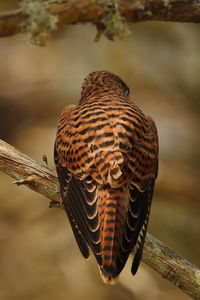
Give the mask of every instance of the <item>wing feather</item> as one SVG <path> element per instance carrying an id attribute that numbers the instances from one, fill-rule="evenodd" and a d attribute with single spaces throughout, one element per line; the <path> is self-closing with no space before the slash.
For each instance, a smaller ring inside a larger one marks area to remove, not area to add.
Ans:
<path id="1" fill-rule="evenodd" d="M 125 227 L 120 250 L 118 258 L 118 271 L 121 272 L 127 260 L 129 255 L 132 250 L 134 251 L 134 255 L 132 267 L 132 273 L 134 274 L 136 273 L 141 259 L 142 253 L 148 222 L 151 203 L 153 191 L 154 183 L 153 181 L 145 192 L 141 192 L 135 188 L 136 189 L 129 189 L 129 203 L 128 207 Z"/>
<path id="2" fill-rule="evenodd" d="M 89 254 L 88 244 L 96 257 L 97 260 L 100 264 L 100 243 L 99 220 L 97 212 L 97 205 L 95 200 L 97 191 L 96 189 L 92 192 L 87 191 L 86 186 L 81 180 L 77 179 L 68 172 L 67 171 L 66 167 L 62 167 L 59 163 L 57 166 L 57 171 L 60 183 L 64 207 L 66 211 L 68 217 L 74 234 L 79 247 L 84 257 L 88 258 Z"/>
<path id="3" fill-rule="evenodd" d="M 144 222 L 139 233 L 137 242 L 136 247 L 136 252 L 133 259 L 131 271 L 133 275 L 135 275 L 138 269 L 142 256 L 143 249 L 145 240 L 149 218 L 150 211 L 153 193 L 155 181 L 153 181 L 149 187 L 146 197 L 147 197 L 146 202 L 146 206 L 145 211 L 146 209 L 146 215 L 144 219 L 143 217 Z"/>
<path id="4" fill-rule="evenodd" d="M 67 194 L 67 190 L 69 183 L 71 179 L 71 176 L 69 172 L 67 172 L 67 169 L 62 167 L 60 164 L 57 164 L 57 170 L 58 176 L 60 183 L 61 192 L 63 201 L 64 201 L 65 210 L 67 214 L 72 229 L 76 240 L 80 250 L 82 254 L 85 258 L 88 258 L 89 256 L 89 249 L 83 237 L 78 225 L 72 212 L 72 211 L 69 206 L 64 200 L 66 198 Z"/>
<path id="5" fill-rule="evenodd" d="M 95 215 L 94 218 L 88 218 L 86 213 L 84 209 L 82 209 L 85 204 L 84 197 L 85 199 L 87 192 L 88 194 L 87 190 L 83 190 L 81 189 L 81 185 L 79 184 L 79 180 L 74 177 L 72 177 L 72 179 L 69 184 L 67 192 L 66 198 L 64 198 L 64 206 L 69 206 L 77 223 L 80 230 L 83 236 L 87 243 L 90 247 L 94 254 L 98 262 L 100 263 L 100 239 L 99 241 L 100 236 L 99 223 L 98 215 Z M 96 202 L 94 202 L 93 206 L 95 211 L 96 209 Z M 96 197 L 96 190 L 94 193 L 94 197 Z"/>

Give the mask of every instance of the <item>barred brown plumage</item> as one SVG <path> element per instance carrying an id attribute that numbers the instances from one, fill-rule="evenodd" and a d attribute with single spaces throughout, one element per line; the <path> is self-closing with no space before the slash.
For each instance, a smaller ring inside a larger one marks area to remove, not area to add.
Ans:
<path id="1" fill-rule="evenodd" d="M 129 100 L 129 90 L 126 84 L 117 76 L 107 71 L 97 71 L 89 74 L 85 79 L 82 86 L 81 97 L 79 104 L 66 106 L 60 116 L 55 144 L 54 155 L 63 202 L 67 214 L 78 245 L 84 257 L 89 257 L 89 248 L 93 251 L 105 282 L 112 283 L 122 270 L 132 249 L 134 253 L 132 268 L 133 275 L 137 271 L 141 258 L 148 222 L 155 180 L 157 176 L 158 166 L 158 139 L 156 126 L 152 118 L 144 114 L 134 103 Z"/>

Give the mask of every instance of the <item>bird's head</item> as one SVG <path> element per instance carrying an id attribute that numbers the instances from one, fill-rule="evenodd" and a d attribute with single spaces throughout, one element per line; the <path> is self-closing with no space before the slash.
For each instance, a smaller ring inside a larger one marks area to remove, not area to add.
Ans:
<path id="1" fill-rule="evenodd" d="M 95 92 L 109 90 L 119 94 L 119 93 L 127 97 L 129 96 L 129 88 L 120 77 L 108 71 L 95 71 L 91 73 L 84 79 L 82 86 L 81 97 L 82 100 L 90 95 Z"/>

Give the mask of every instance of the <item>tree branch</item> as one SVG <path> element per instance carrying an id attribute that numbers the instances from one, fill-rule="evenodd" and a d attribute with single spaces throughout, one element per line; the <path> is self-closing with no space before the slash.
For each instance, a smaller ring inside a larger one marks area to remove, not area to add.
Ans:
<path id="1" fill-rule="evenodd" d="M 31 189 L 43 195 L 48 198 L 52 201 L 56 201 L 61 202 L 57 176 L 45 163 L 41 164 L 36 163 L 35 161 L 0 139 L 0 170 L 10 176 L 16 179 L 17 181 L 13 182 L 18 185 L 24 184 Z"/>
<path id="2" fill-rule="evenodd" d="M 142 260 L 153 269 L 159 273 L 163 277 L 171 282 L 187 294 L 196 300 L 200 300 L 200 269 L 193 265 L 173 250 L 168 247 L 151 235 L 147 234 L 144 247 L 143 256 Z"/>
<path id="3" fill-rule="evenodd" d="M 197 0 L 119 0 L 120 13 L 125 22 L 155 21 L 170 21 L 183 22 L 200 23 L 200 2 Z M 107 4 L 116 2 L 116 0 L 109 1 L 103 0 L 58 0 L 44 2 L 48 4 L 48 12 L 57 17 L 58 25 L 65 24 L 87 23 L 88 22 L 99 25 L 105 24 L 105 16 L 108 15 L 110 6 Z M 21 32 L 28 31 L 28 28 L 23 27 L 21 22 L 25 22 L 30 17 L 21 9 L 16 9 L 18 10 L 0 13 L 0 37 L 10 36 Z"/>
<path id="4" fill-rule="evenodd" d="M 195 299 L 200 300 L 200 270 L 168 247 L 149 234 L 147 234 L 143 254 L 143 261 L 159 273 L 163 277 L 167 279 L 186 293 Z M 18 180 L 16 184 L 23 184 L 35 191 L 45 196 L 55 203 L 59 203 L 61 202 L 57 178 L 52 170 L 49 169 L 46 164 L 39 164 L 13 147 L 1 140 L 0 141 L 0 170 L 12 177 Z"/>

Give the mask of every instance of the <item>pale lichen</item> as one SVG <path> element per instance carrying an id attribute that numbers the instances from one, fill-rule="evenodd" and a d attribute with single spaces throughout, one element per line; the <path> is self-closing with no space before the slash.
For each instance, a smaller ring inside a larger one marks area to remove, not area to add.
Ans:
<path id="1" fill-rule="evenodd" d="M 144 17 L 145 16 L 152 17 L 153 15 L 153 13 L 149 10 L 147 10 L 143 12 Z"/>
<path id="2" fill-rule="evenodd" d="M 114 36 L 118 36 L 121 38 L 130 34 L 131 33 L 128 25 L 125 19 L 122 15 L 121 12 L 121 8 L 118 0 L 96 0 L 97 3 L 103 6 L 105 11 L 105 15 L 103 16 L 101 21 L 105 26 L 105 35 L 110 38 L 113 39 Z"/>
<path id="3" fill-rule="evenodd" d="M 139 2 L 137 6 L 138 14 L 142 15 L 140 16 L 145 16 L 152 17 L 153 15 L 152 11 L 149 9 L 148 10 L 148 5 L 146 8 L 144 4 L 140 3 Z"/>
<path id="4" fill-rule="evenodd" d="M 168 7 L 170 3 L 170 0 L 163 0 L 163 3 L 165 7 Z"/>
<path id="5" fill-rule="evenodd" d="M 23 0 L 20 4 L 21 8 L 24 13 L 24 14 L 28 16 L 22 23 L 21 25 L 22 31 L 30 33 L 29 34 L 29 35 L 31 42 L 37 45 L 41 46 L 45 46 L 46 42 L 46 41 L 49 37 L 51 32 L 55 30 L 57 27 L 57 16 L 52 15 L 49 11 L 48 13 L 48 8 L 49 2 L 45 1 L 40 2 L 32 0 Z"/>

